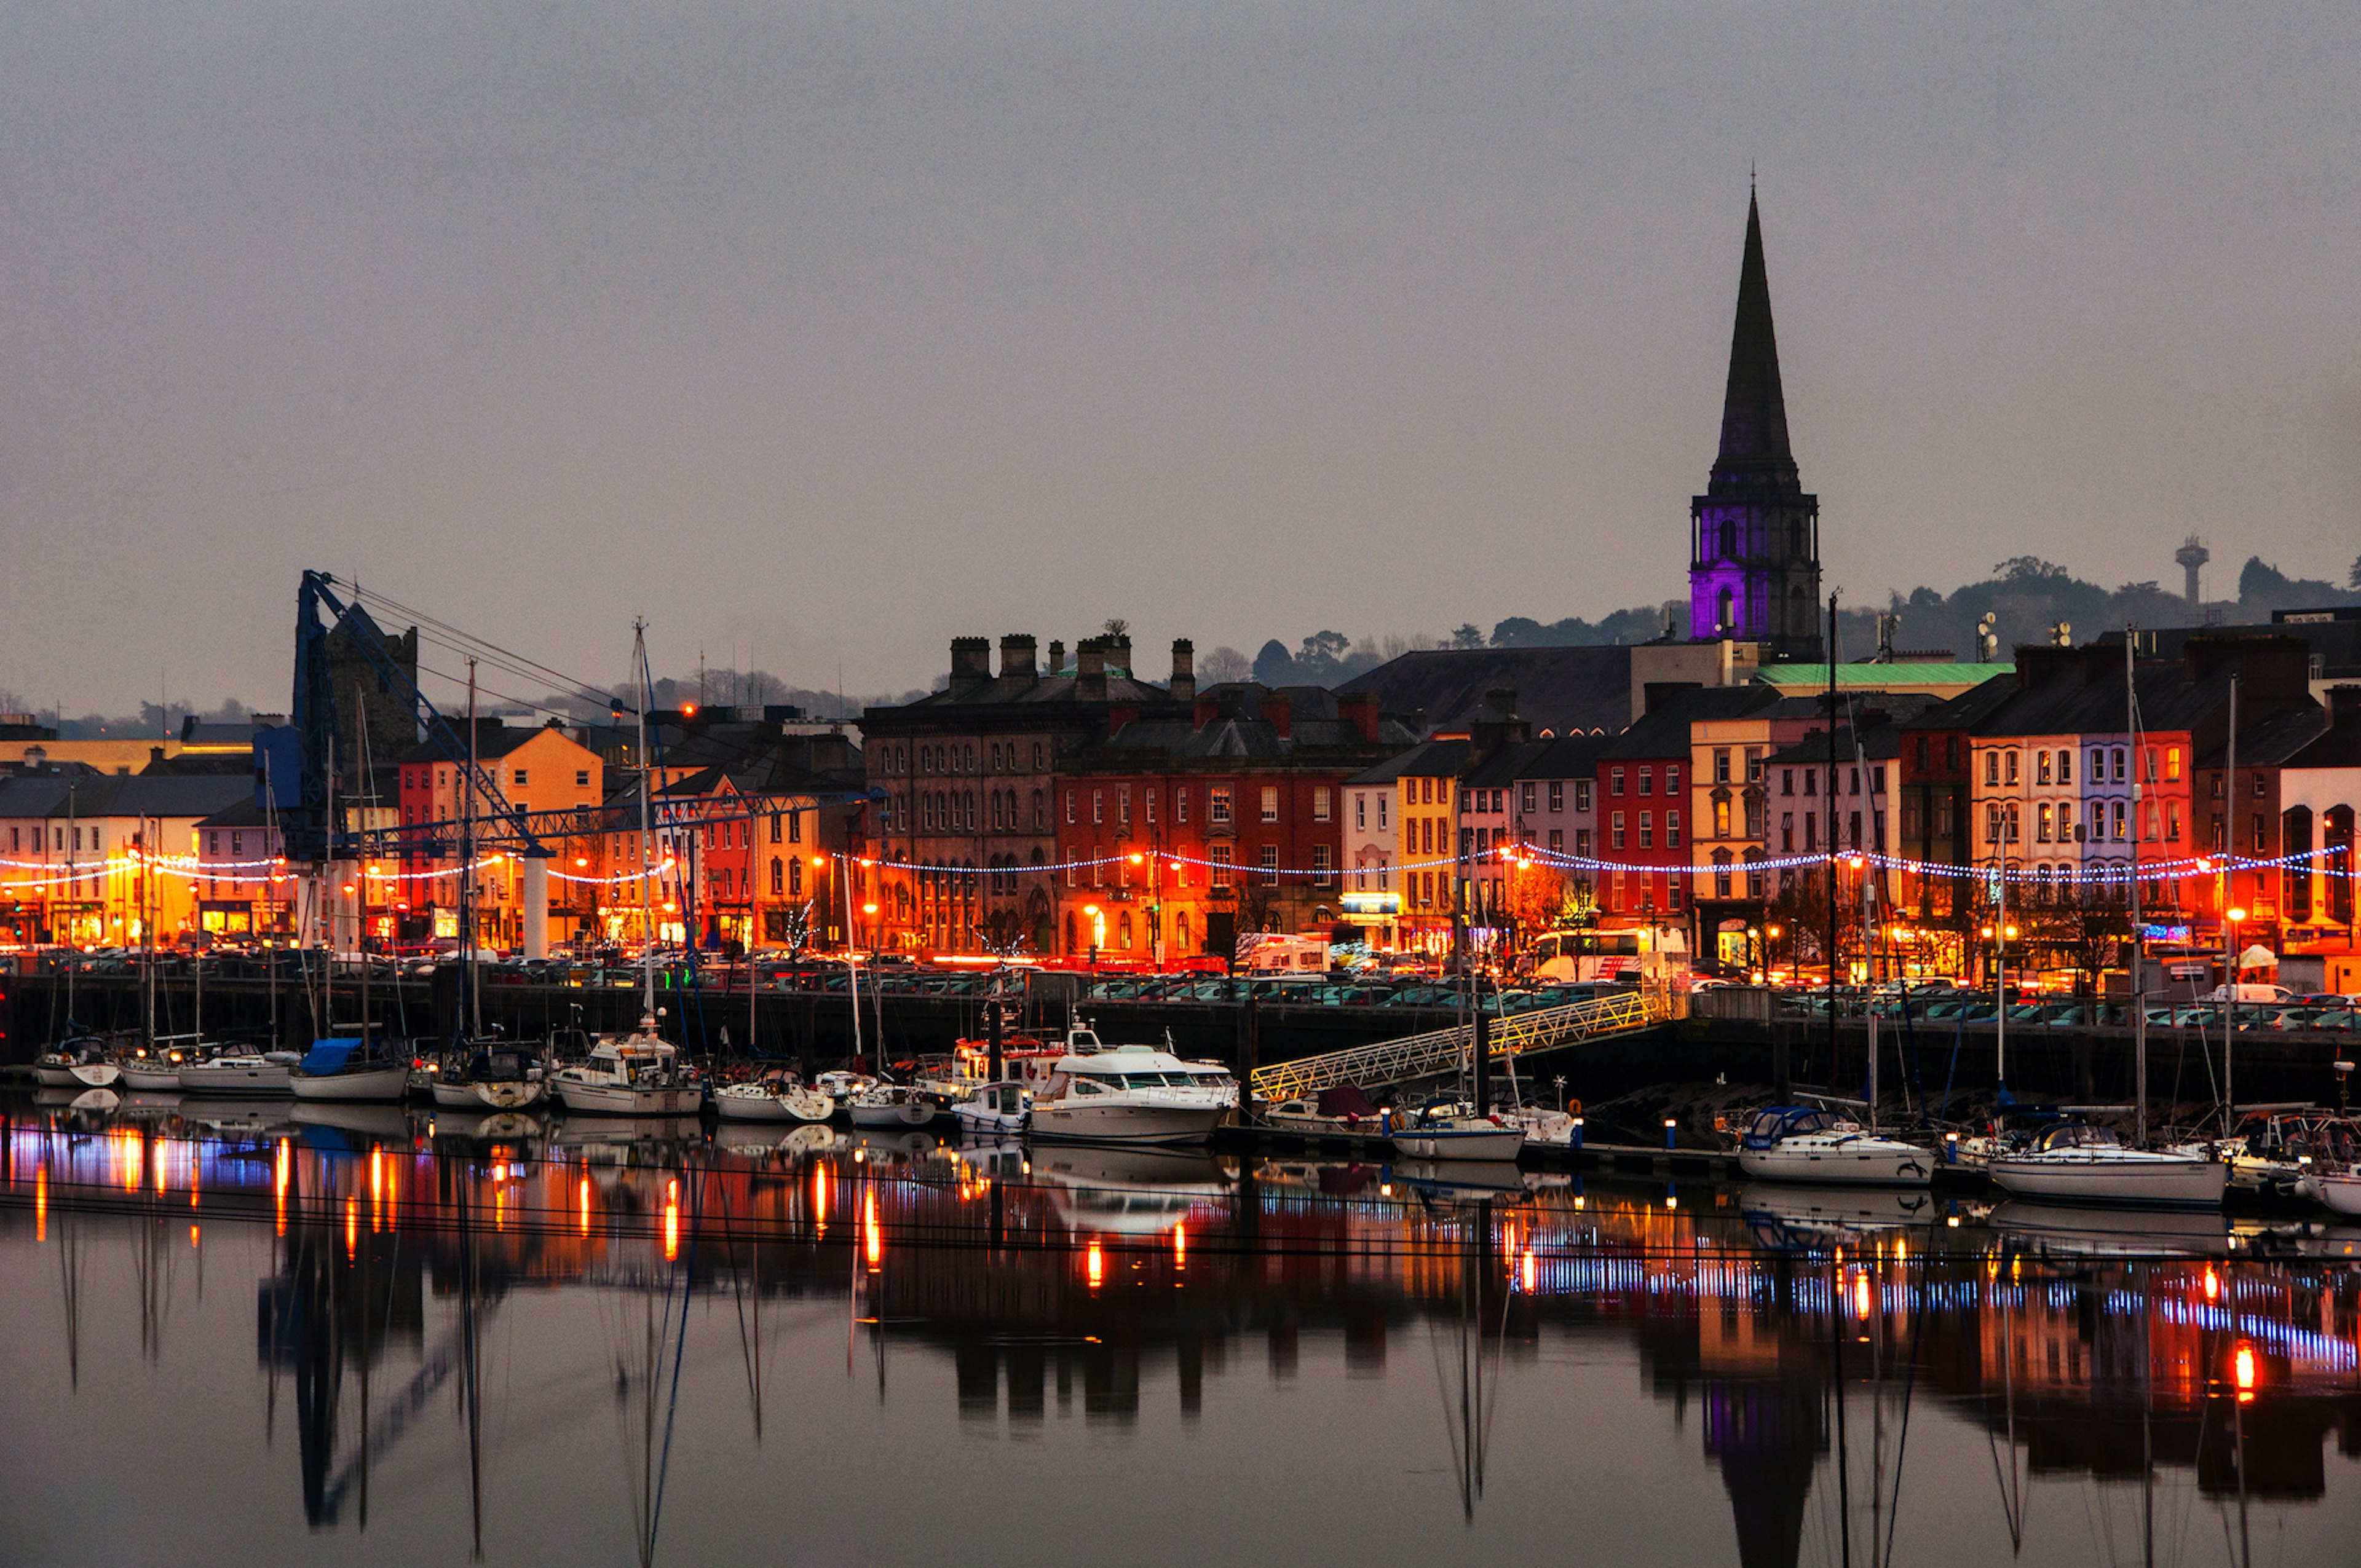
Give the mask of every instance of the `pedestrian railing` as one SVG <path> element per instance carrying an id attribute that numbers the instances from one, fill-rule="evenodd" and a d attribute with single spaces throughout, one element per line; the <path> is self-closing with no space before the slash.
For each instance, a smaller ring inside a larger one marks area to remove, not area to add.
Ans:
<path id="1" fill-rule="evenodd" d="M 1249 1077 L 1254 1096 L 1260 1101 L 1285 1101 L 1348 1083 L 1369 1089 L 1448 1073 L 1468 1061 L 1474 1032 L 1472 1023 L 1368 1045 L 1311 1056 L 1258 1069 Z M 1601 1035 L 1648 1026 L 1672 1016 L 1671 998 L 1659 987 L 1607 993 L 1557 1007 L 1530 1011 L 1491 1020 L 1489 1056 L 1496 1060 L 1573 1044 Z"/>

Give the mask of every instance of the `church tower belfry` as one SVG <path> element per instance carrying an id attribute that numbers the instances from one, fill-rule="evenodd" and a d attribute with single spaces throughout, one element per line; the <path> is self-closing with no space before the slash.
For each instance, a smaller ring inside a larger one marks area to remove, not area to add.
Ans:
<path id="1" fill-rule="evenodd" d="M 1757 204 L 1751 195 L 1719 446 L 1706 493 L 1692 499 L 1692 636 L 1761 642 L 1769 656 L 1809 660 L 1820 658 L 1817 497 L 1803 491 L 1789 442 Z"/>

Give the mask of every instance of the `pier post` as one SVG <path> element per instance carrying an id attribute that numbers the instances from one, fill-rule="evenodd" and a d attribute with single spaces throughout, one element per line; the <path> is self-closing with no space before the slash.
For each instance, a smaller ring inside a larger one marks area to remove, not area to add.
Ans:
<path id="1" fill-rule="evenodd" d="M 1239 1107 L 1242 1118 L 1250 1117 L 1255 1109 L 1252 1078 L 1258 1065 L 1258 1001 L 1252 989 L 1253 982 L 1249 980 L 1247 994 L 1240 1014 L 1238 1052 L 1240 1090 Z"/>
<path id="2" fill-rule="evenodd" d="M 528 959 L 546 959 L 549 956 L 549 925 L 548 856 L 544 853 L 525 856 L 522 864 L 522 891 L 524 955 Z"/>
<path id="3" fill-rule="evenodd" d="M 1490 1112 L 1489 1019 L 1483 1008 L 1480 989 L 1475 997 L 1476 1006 L 1473 1017 L 1472 1054 L 1473 1058 L 1472 1078 L 1476 1113 L 1481 1116 Z"/>

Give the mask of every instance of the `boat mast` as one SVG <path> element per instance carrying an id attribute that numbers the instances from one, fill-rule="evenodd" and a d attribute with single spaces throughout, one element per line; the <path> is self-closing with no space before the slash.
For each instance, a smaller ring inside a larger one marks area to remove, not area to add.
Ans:
<path id="1" fill-rule="evenodd" d="M 2131 861 L 2129 864 L 2130 956 L 2130 986 L 2136 1078 L 2136 1133 L 2139 1145 L 2146 1146 L 2147 1098 L 2147 1023 L 2145 1004 L 2142 893 L 2138 864 L 2139 846 L 2143 831 L 2141 758 L 2135 673 L 2136 631 L 2136 623 L 2125 624 L 2125 674 L 2127 750 L 2130 764 Z"/>
<path id="2" fill-rule="evenodd" d="M 76 799 L 77 783 L 69 780 L 67 790 L 70 833 L 67 864 L 69 872 L 66 925 L 67 946 L 78 954 L 79 945 L 74 934 L 75 908 L 81 895 L 78 865 L 80 840 Z M 66 1014 L 69 1032 L 74 1027 L 75 985 L 79 965 L 77 958 L 70 956 L 67 962 Z"/>
<path id="3" fill-rule="evenodd" d="M 467 663 L 467 738 L 463 783 L 459 897 L 461 935 L 465 948 L 460 975 L 467 992 L 466 1021 L 471 1039 L 482 1035 L 479 988 L 476 968 L 478 939 L 476 929 L 473 891 L 475 840 L 476 770 L 478 751 L 477 661 L 470 657 Z"/>
<path id="4" fill-rule="evenodd" d="M 2237 1000 L 2235 925 L 2230 914 L 2235 896 L 2235 876 L 2236 746 L 2239 677 L 2234 674 L 2229 680 L 2227 743 L 2224 785 L 2222 923 L 2224 962 L 2224 1032 L 2223 1132 L 2225 1138 L 2233 1134 L 2236 1119 L 2233 1074 L 2235 1004 Z"/>
<path id="5" fill-rule="evenodd" d="M 846 959 L 848 969 L 848 989 L 851 1003 L 856 1070 L 863 1052 L 858 987 L 858 969 L 851 884 L 851 857 L 849 850 L 840 857 L 845 914 Z"/>
<path id="6" fill-rule="evenodd" d="M 642 917 L 642 954 L 643 1009 L 641 1030 L 645 1033 L 654 1032 L 653 929 L 650 890 L 652 828 L 652 775 L 650 768 L 648 714 L 653 696 L 644 646 L 644 618 L 634 618 L 634 661 L 642 676 L 642 697 L 638 704 L 637 743 L 641 777 L 640 797 L 641 911 Z"/>
<path id="7" fill-rule="evenodd" d="M 1830 1083 L 1836 1082 L 1839 1032 L 1839 1014 L 1837 983 L 1839 876 L 1837 857 L 1839 821 L 1837 800 L 1838 768 L 1836 752 L 1838 624 L 1838 594 L 1831 592 L 1828 602 L 1827 749 L 1826 850 L 1828 911 L 1826 960 L 1828 972 L 1828 1031 L 1829 1056 L 1827 1070 Z"/>

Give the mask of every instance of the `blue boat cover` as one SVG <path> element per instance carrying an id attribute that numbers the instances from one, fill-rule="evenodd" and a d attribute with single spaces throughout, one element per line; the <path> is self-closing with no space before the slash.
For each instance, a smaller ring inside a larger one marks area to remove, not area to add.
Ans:
<path id="1" fill-rule="evenodd" d="M 343 1071 L 351 1057 L 362 1047 L 363 1041 L 357 1037 L 317 1039 L 301 1062 L 302 1070 L 308 1075 L 324 1076 Z"/>

